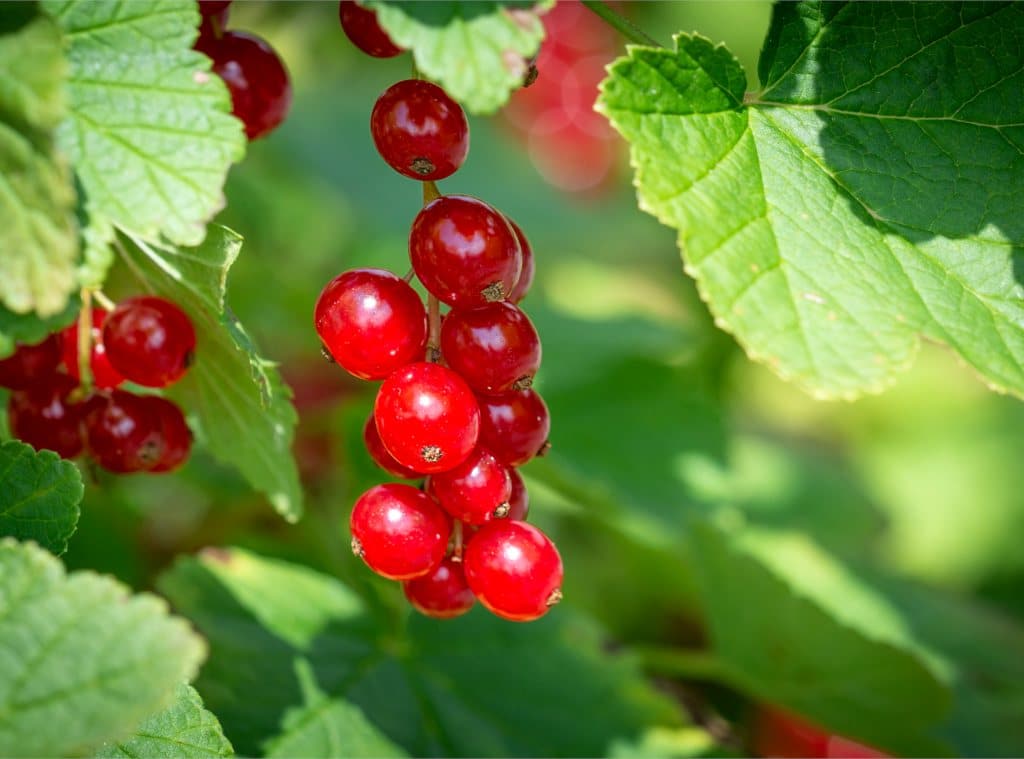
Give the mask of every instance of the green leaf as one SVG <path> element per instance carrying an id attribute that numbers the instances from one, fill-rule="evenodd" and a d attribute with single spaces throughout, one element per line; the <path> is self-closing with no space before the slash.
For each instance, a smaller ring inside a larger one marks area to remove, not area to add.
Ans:
<path id="1" fill-rule="evenodd" d="M 178 304 L 189 314 L 197 332 L 196 363 L 170 392 L 195 419 L 201 439 L 216 458 L 237 468 L 256 489 L 266 494 L 276 510 L 291 522 L 298 519 L 302 511 L 301 488 L 291 446 L 297 416 L 276 366 L 260 356 L 248 335 L 225 303 L 226 277 L 241 248 L 242 238 L 227 228 L 212 226 L 201 247 L 180 250 L 166 245 L 152 245 L 139 238 L 128 236 L 117 243 L 123 257 L 145 288 Z"/>
<path id="2" fill-rule="evenodd" d="M 647 726 L 679 724 L 678 709 L 648 686 L 632 660 L 602 651 L 597 633 L 561 607 L 539 622 L 521 626 L 501 621 L 479 609 L 457 620 L 439 621 L 414 615 L 399 626 L 375 619 L 352 592 L 335 580 L 304 568 L 265 558 L 237 549 L 219 550 L 177 563 L 158 583 L 180 611 L 193 619 L 210 643 L 213 654 L 197 686 L 241 753 L 255 753 L 263 742 L 276 733 L 286 709 L 303 701 L 308 687 L 296 673 L 308 665 L 317 685 L 329 698 L 354 703 L 385 736 L 414 755 L 600 755 L 614 738 L 631 739 Z"/>
<path id="3" fill-rule="evenodd" d="M 15 440 L 0 444 L 0 536 L 9 536 L 22 540 L 33 540 L 52 552 L 59 554 L 67 550 L 67 541 L 77 526 L 84 489 L 79 470 L 73 462 L 63 460 L 52 451 L 35 452 L 31 447 Z"/>
<path id="4" fill-rule="evenodd" d="M 137 727 L 132 735 L 115 743 L 104 744 L 95 755 L 100 759 L 161 759 L 166 756 L 178 759 L 202 759 L 206 757 L 229 757 L 235 755 L 215 716 L 204 708 L 198 693 L 189 685 L 183 683 L 178 686 L 174 700 L 168 707 L 148 718 Z"/>
<path id="5" fill-rule="evenodd" d="M 921 336 L 949 344 L 994 387 L 1024 395 L 1024 291 L 1021 285 L 1024 231 L 1018 192 L 1024 180 L 1024 5 L 1000 3 L 802 3 L 778 3 L 761 61 L 762 93 L 745 96 L 742 69 L 728 52 L 697 36 L 678 35 L 675 51 L 636 47 L 612 66 L 597 105 L 630 143 L 640 206 L 677 231 L 686 266 L 721 326 L 734 334 L 750 355 L 819 397 L 851 397 L 885 387 L 914 360 Z"/>
<path id="6" fill-rule="evenodd" d="M 4 9 L 5 17 L 0 28 L 0 250 L 0 305 L 20 315 L 35 312 L 43 318 L 61 312 L 75 288 L 74 264 L 78 252 L 74 216 L 75 195 L 67 162 L 54 150 L 54 131 L 67 109 L 63 89 L 68 66 L 63 54 L 60 30 L 45 16 L 35 15 L 32 6 L 11 5 Z"/>
<path id="7" fill-rule="evenodd" d="M 68 299 L 66 307 L 60 313 L 50 317 L 42 318 L 35 314 L 17 314 L 0 305 L 0 359 L 12 354 L 17 343 L 38 344 L 49 334 L 64 328 L 74 322 L 80 308 L 80 301 L 76 295 Z"/>
<path id="8" fill-rule="evenodd" d="M 149 594 L 131 595 L 128 589 L 110 578 L 87 572 L 65 573 L 61 563 L 40 548 L 5 538 L 0 541 L 0 640 L 5 641 L 0 651 L 0 756 L 69 756 L 87 752 L 105 741 L 118 739 L 171 699 L 179 682 L 193 677 L 204 655 L 204 645 L 183 620 L 168 616 L 165 603 Z"/>
<path id="9" fill-rule="evenodd" d="M 246 145 L 240 122 L 231 116 L 230 96 L 222 80 L 210 72 L 210 59 L 190 49 L 197 35 L 199 17 L 195 3 L 163 3 L 156 0 L 140 0 L 129 3 L 98 3 L 87 0 L 45 0 L 43 7 L 58 21 L 68 42 L 70 115 L 58 128 L 58 143 L 72 162 L 85 196 L 85 211 L 90 224 L 84 232 L 89 278 L 100 284 L 110 257 L 105 252 L 116 226 L 151 241 L 163 236 L 175 244 L 198 245 L 203 239 L 207 222 L 224 204 L 222 189 L 229 166 L 241 159 Z"/>
<path id="10" fill-rule="evenodd" d="M 445 0 L 438 2 L 387 2 L 383 0 L 369 0 L 363 4 L 375 10 L 380 24 L 397 45 L 412 50 L 416 65 L 425 76 L 437 82 L 470 112 L 482 114 L 493 113 L 507 101 L 512 91 L 521 86 L 528 70 L 528 61 L 538 51 L 545 32 L 537 11 L 552 6 L 551 2 L 514 1 L 510 2 Z"/>

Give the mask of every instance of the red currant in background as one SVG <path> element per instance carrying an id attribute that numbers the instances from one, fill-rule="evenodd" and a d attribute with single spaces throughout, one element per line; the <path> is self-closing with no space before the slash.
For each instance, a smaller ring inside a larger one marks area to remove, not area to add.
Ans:
<path id="1" fill-rule="evenodd" d="M 765 757 L 784 757 L 797 759 L 818 757 L 840 759 L 877 759 L 888 755 L 864 744 L 831 733 L 799 716 L 775 707 L 762 705 L 758 707 L 754 720 L 752 738 L 754 755 Z"/>
<path id="2" fill-rule="evenodd" d="M 350 517 L 353 551 L 362 558 L 372 570 L 389 579 L 402 580 L 423 576 L 435 569 L 445 556 L 450 534 L 450 519 L 432 499 L 420 490 L 404 484 L 391 483 L 376 486 L 365 492 L 356 502 Z"/>
<path id="3" fill-rule="evenodd" d="M 198 0 L 199 9 L 201 20 L 199 31 L 200 37 L 215 38 L 221 37 L 226 29 L 229 14 L 229 10 L 232 0 Z"/>
<path id="4" fill-rule="evenodd" d="M 148 398 L 120 390 L 113 390 L 109 394 L 93 396 L 86 404 L 85 426 L 87 447 L 91 455 L 102 468 L 115 473 L 130 473 L 150 470 L 160 463 L 166 452 L 167 445 L 164 436 L 160 412 L 153 406 Z"/>
<path id="5" fill-rule="evenodd" d="M 489 522 L 480 528 L 465 545 L 464 568 L 468 585 L 483 605 L 498 616 L 514 621 L 531 621 L 544 615 L 551 606 L 560 600 L 563 569 L 561 557 L 551 540 L 539 529 L 525 522 L 503 519 Z"/>
<path id="6" fill-rule="evenodd" d="M 372 137 L 379 153 L 392 168 L 407 177 L 418 180 L 441 180 L 453 174 L 464 162 L 469 150 L 469 136 L 468 123 L 462 108 L 438 86 L 425 80 L 402 80 L 387 89 L 377 101 L 372 111 L 370 124 Z"/>
<path id="7" fill-rule="evenodd" d="M 424 474 L 446 471 L 462 463 L 475 447 L 479 435 L 480 413 L 476 398 L 464 380 L 451 370 L 436 364 L 418 362 L 399 369 L 382 384 L 375 401 L 374 414 L 377 431 L 386 449 L 401 465 Z"/>
<path id="8" fill-rule="evenodd" d="M 107 316 L 107 310 L 94 307 L 91 311 L 91 344 L 90 367 L 94 386 L 101 389 L 115 388 L 124 382 L 124 378 L 111 364 L 107 356 L 102 334 L 102 328 Z M 60 335 L 63 362 L 68 374 L 76 380 L 80 380 L 78 354 L 78 319 L 74 324 L 63 330 Z"/>
<path id="9" fill-rule="evenodd" d="M 341 0 L 339 7 L 339 18 L 341 26 L 352 43 L 365 53 L 371 56 L 381 58 L 390 58 L 402 53 L 403 49 L 394 44 L 385 31 L 380 27 L 376 13 L 372 10 L 362 7 L 352 0 Z"/>
<path id="10" fill-rule="evenodd" d="M 164 387 L 180 379 L 192 362 L 196 341 L 195 331 L 189 318 L 179 307 L 167 300 L 154 296 L 136 296 L 122 301 L 106 318 L 103 329 L 102 338 L 110 364 L 125 378 L 137 384 L 149 387 Z"/>
<path id="11" fill-rule="evenodd" d="M 529 511 L 529 500 L 528 493 L 523 479 L 516 468 L 509 468 L 511 484 L 511 491 L 509 499 L 509 511 L 506 517 L 511 520 L 524 521 L 527 519 Z"/>
<path id="12" fill-rule="evenodd" d="M 77 387 L 78 383 L 66 374 L 54 374 L 36 379 L 30 388 L 12 393 L 8 403 L 8 419 L 13 435 L 37 450 L 52 450 L 63 458 L 72 458 L 82 452 L 83 442 L 81 426 L 83 409 L 81 404 L 69 400 L 69 396 Z"/>
<path id="13" fill-rule="evenodd" d="M 525 235 L 517 224 L 509 218 L 508 220 L 515 233 L 522 252 L 522 264 L 520 276 L 507 299 L 510 303 L 517 304 L 523 300 L 531 287 L 535 273 L 535 261 L 532 249 Z"/>
<path id="14" fill-rule="evenodd" d="M 522 253 L 514 231 L 504 216 L 485 202 L 469 196 L 450 195 L 437 198 L 424 206 L 415 219 L 410 233 L 409 246 L 411 262 L 416 275 L 427 290 L 443 302 L 455 308 L 470 308 L 505 299 L 512 291 L 520 276 L 522 267 Z"/>
<path id="15" fill-rule="evenodd" d="M 475 597 L 466 582 L 462 564 L 446 557 L 435 570 L 425 576 L 403 582 L 403 589 L 406 597 L 414 608 L 426 616 L 441 619 L 447 619 L 459 616 L 469 611 L 475 603 Z"/>
<path id="16" fill-rule="evenodd" d="M 0 387 L 16 390 L 22 390 L 32 387 L 37 381 L 48 377 L 56 372 L 61 360 L 60 342 L 56 335 L 51 334 L 41 342 L 32 345 L 20 344 L 12 355 L 0 361 Z"/>
<path id="17" fill-rule="evenodd" d="M 478 396 L 481 415 L 480 444 L 486 447 L 509 466 L 520 466 L 539 454 L 545 448 L 550 432 L 550 416 L 546 404 L 536 391 L 530 389 L 496 396 Z"/>
<path id="18" fill-rule="evenodd" d="M 171 472 L 181 467 L 188 459 L 192 442 L 192 436 L 181 410 L 174 402 L 158 396 L 143 396 L 143 399 L 159 420 L 160 433 L 163 440 L 163 454 L 148 471 L 155 473 Z"/>
<path id="19" fill-rule="evenodd" d="M 482 524 L 494 518 L 506 517 L 509 513 L 512 484 L 508 468 L 486 449 L 478 447 L 463 463 L 450 470 L 431 476 L 429 491 L 449 514 L 460 521 L 476 525 Z"/>
<path id="20" fill-rule="evenodd" d="M 488 394 L 499 394 L 513 390 L 523 390 L 529 388 L 541 362 L 541 345 L 539 337 L 531 321 L 518 307 L 506 302 L 497 302 L 473 309 L 456 309 L 449 312 L 442 326 L 440 340 L 442 353 L 448 366 L 462 376 L 475 392 Z"/>
<path id="21" fill-rule="evenodd" d="M 326 285 L 318 299 L 315 309 L 315 326 L 324 345 L 339 365 L 358 378 L 369 380 L 383 379 L 400 367 L 422 358 L 427 340 L 427 315 L 421 299 L 409 284 L 391 272 L 377 269 L 358 269 L 342 273 Z"/>
<path id="22" fill-rule="evenodd" d="M 227 31 L 220 36 L 200 36 L 194 47 L 212 59 L 214 72 L 224 80 L 231 94 L 234 115 L 243 122 L 248 139 L 254 140 L 270 132 L 283 121 L 291 105 L 292 93 L 288 74 L 281 60 L 270 45 L 260 37 L 245 32 Z"/>
<path id="23" fill-rule="evenodd" d="M 385 448 L 377 430 L 374 416 L 371 412 L 364 427 L 363 434 L 364 443 L 371 457 L 376 464 L 390 474 L 403 479 L 417 479 L 423 475 L 397 462 Z"/>

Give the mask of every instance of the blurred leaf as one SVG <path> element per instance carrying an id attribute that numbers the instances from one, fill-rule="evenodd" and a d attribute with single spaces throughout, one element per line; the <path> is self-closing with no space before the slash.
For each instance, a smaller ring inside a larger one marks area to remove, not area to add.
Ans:
<path id="1" fill-rule="evenodd" d="M 243 238 L 222 227 L 212 226 L 201 247 L 190 249 L 178 249 L 163 245 L 152 245 L 129 235 L 120 249 L 126 262 L 147 289 L 180 305 L 189 315 L 197 331 L 196 364 L 170 392 L 197 421 L 203 441 L 216 458 L 237 468 L 255 488 L 266 494 L 276 510 L 291 522 L 302 514 L 302 494 L 291 446 L 297 415 L 289 400 L 290 394 L 274 364 L 261 356 L 224 300 L 227 275 L 241 248 Z"/>
<path id="2" fill-rule="evenodd" d="M 35 344 L 42 341 L 47 335 L 65 327 L 74 322 L 80 307 L 80 302 L 77 296 L 72 296 L 63 311 L 51 317 L 41 318 L 34 314 L 17 314 L 0 305 L 0 359 L 13 353 L 16 343 Z"/>
<path id="3" fill-rule="evenodd" d="M 80 514 L 80 504 L 84 490 L 79 470 L 74 463 L 62 459 L 52 451 L 34 451 L 31 446 L 15 441 L 0 443 L 0 536 L 10 536 L 20 540 L 33 540 L 53 553 L 60 554 L 66 550 L 68 538 L 73 534 Z"/>
<path id="4" fill-rule="evenodd" d="M 336 580 L 301 567 L 259 557 L 238 549 L 216 549 L 179 562 L 158 584 L 180 610 L 192 618 L 210 642 L 213 654 L 197 686 L 241 752 L 252 753 L 276 731 L 285 710 L 303 701 L 297 670 L 309 666 L 318 688 L 333 699 L 345 699 L 357 705 L 382 733 L 414 755 L 600 755 L 614 738 L 630 739 L 646 726 L 679 724 L 677 709 L 649 688 L 631 660 L 601 652 L 597 632 L 560 608 L 541 621 L 526 626 L 507 623 L 478 610 L 458 620 L 440 621 L 414 616 L 399 630 L 372 619 L 359 599 Z"/>
<path id="5" fill-rule="evenodd" d="M 364 4 L 376 11 L 380 25 L 397 45 L 412 50 L 417 67 L 425 76 L 438 82 L 448 94 L 471 112 L 485 114 L 493 113 L 506 102 L 512 90 L 521 86 L 528 69 L 527 61 L 538 52 L 545 30 L 536 13 L 553 5 L 553 0 L 538 2 L 527 0 L 468 2 L 457 0 L 444 0 L 437 2 L 390 2 L 382 0 L 368 0 Z"/>
<path id="6" fill-rule="evenodd" d="M 607 755 L 611 759 L 687 759 L 691 757 L 719 757 L 738 756 L 738 754 L 718 746 L 712 736 L 702 728 L 690 726 L 672 729 L 662 728 L 653 728 L 647 731 L 636 741 L 617 741 L 613 743 Z"/>
<path id="7" fill-rule="evenodd" d="M 165 603 L 148 594 L 130 595 L 128 589 L 111 579 L 88 572 L 65 573 L 59 561 L 38 547 L 0 539 L 0 640 L 5 641 L 0 653 L 0 756 L 71 756 L 91 750 L 106 740 L 117 740 L 170 700 L 178 683 L 194 676 L 204 653 L 203 643 L 182 620 L 168 616 Z"/>
<path id="8" fill-rule="evenodd" d="M 1024 236 L 1016 188 L 1024 183 L 1024 92 L 1020 73 L 1024 48 L 1024 8 L 1018 4 L 882 4 L 801 2 L 778 4 L 760 63 L 764 92 L 747 97 L 743 69 L 728 51 L 694 35 L 678 35 L 674 51 L 636 47 L 613 65 L 598 105 L 631 144 L 641 207 L 679 232 L 679 246 L 721 326 L 735 334 L 749 354 L 819 397 L 852 397 L 887 386 L 914 359 L 921 335 L 950 345 L 994 387 L 1024 394 L 1024 297 L 1019 268 Z M 983 50 L 966 65 L 957 51 Z"/>
<path id="9" fill-rule="evenodd" d="M 95 756 L 101 759 L 160 759 L 165 756 L 183 759 L 202 759 L 206 757 L 229 757 L 234 755 L 231 745 L 225 737 L 215 716 L 203 708 L 202 700 L 192 687 L 183 683 L 178 686 L 174 700 L 170 706 L 147 719 L 139 725 L 131 736 L 120 741 L 102 746 Z"/>

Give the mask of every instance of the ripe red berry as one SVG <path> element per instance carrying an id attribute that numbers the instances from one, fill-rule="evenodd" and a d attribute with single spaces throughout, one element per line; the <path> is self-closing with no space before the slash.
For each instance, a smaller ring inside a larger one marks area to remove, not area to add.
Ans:
<path id="1" fill-rule="evenodd" d="M 354 45 L 370 56 L 381 58 L 388 58 L 393 57 L 401 53 L 403 49 L 394 44 L 385 31 L 380 27 L 376 13 L 372 10 L 364 8 L 352 0 L 341 0 L 339 7 L 339 17 L 341 26 Z"/>
<path id="2" fill-rule="evenodd" d="M 363 429 L 363 437 L 366 448 L 374 462 L 388 473 L 403 479 L 415 479 L 421 477 L 420 473 L 402 465 L 394 459 L 384 446 L 377 430 L 374 416 L 371 412 Z"/>
<path id="3" fill-rule="evenodd" d="M 0 387 L 16 390 L 22 390 L 32 387 L 37 381 L 55 374 L 61 359 L 60 343 L 56 335 L 49 335 L 45 340 L 33 345 L 19 345 L 14 353 L 6 359 L 0 360 Z"/>
<path id="4" fill-rule="evenodd" d="M 753 755 L 765 757 L 833 757 L 845 759 L 874 759 L 889 756 L 867 745 L 834 734 L 796 714 L 771 706 L 761 705 L 757 708 L 752 731 Z"/>
<path id="5" fill-rule="evenodd" d="M 541 530 L 525 522 L 504 519 L 490 522 L 479 529 L 466 544 L 464 556 L 464 569 L 468 585 L 483 605 L 498 616 L 514 621 L 530 621 L 543 616 L 552 605 L 560 600 L 563 571 L 562 561 L 555 546 Z"/>
<path id="6" fill-rule="evenodd" d="M 194 47 L 212 59 L 212 70 L 224 80 L 231 94 L 233 114 L 243 122 L 248 139 L 254 140 L 270 132 L 283 121 L 291 105 L 292 93 L 288 74 L 283 63 L 270 45 L 260 37 L 245 32 L 227 31 L 220 36 L 201 35 Z"/>
<path id="7" fill-rule="evenodd" d="M 471 308 L 506 299 L 521 275 L 522 253 L 514 232 L 504 216 L 488 204 L 470 196 L 450 195 L 438 198 L 424 206 L 414 221 L 410 234 L 409 246 L 411 262 L 416 274 L 426 289 L 442 301 L 456 308 Z"/>
<path id="8" fill-rule="evenodd" d="M 125 378 L 111 365 L 107 356 L 102 334 L 102 328 L 107 316 L 107 311 L 100 308 L 93 308 L 91 312 L 91 337 L 92 343 L 90 359 L 90 365 L 94 386 L 101 389 L 115 388 L 124 382 Z M 60 333 L 63 363 L 69 375 L 76 380 L 80 380 L 78 354 L 78 320 Z"/>
<path id="9" fill-rule="evenodd" d="M 430 479 L 430 491 L 444 509 L 455 518 L 463 522 L 476 525 L 498 518 L 506 517 L 509 513 L 512 484 L 508 468 L 486 449 L 478 447 L 463 463 L 448 471 L 432 475 Z"/>
<path id="10" fill-rule="evenodd" d="M 158 396 L 144 396 L 143 399 L 158 417 L 161 435 L 163 440 L 163 454 L 148 471 L 155 473 L 162 473 L 174 471 L 184 464 L 188 459 L 192 442 L 192 436 L 181 410 L 174 402 Z"/>
<path id="11" fill-rule="evenodd" d="M 318 299 L 315 309 L 315 326 L 324 345 L 339 365 L 358 378 L 370 380 L 383 379 L 400 367 L 423 358 L 427 336 L 427 315 L 421 299 L 410 285 L 393 273 L 377 269 L 358 269 L 342 273 L 327 284 Z"/>
<path id="12" fill-rule="evenodd" d="M 149 387 L 164 387 L 178 380 L 191 364 L 196 342 L 195 331 L 187 315 L 173 303 L 155 296 L 136 296 L 122 301 L 106 318 L 103 329 L 102 338 L 110 364 L 125 378 L 137 384 Z"/>
<path id="13" fill-rule="evenodd" d="M 232 0 L 198 0 L 199 9 L 201 16 L 199 31 L 200 37 L 215 38 L 221 37 L 226 29 L 230 6 Z"/>
<path id="14" fill-rule="evenodd" d="M 427 575 L 403 582 L 403 589 L 406 597 L 414 608 L 426 616 L 441 619 L 447 619 L 459 616 L 469 611 L 475 603 L 475 597 L 466 582 L 462 564 L 446 557 L 437 568 Z"/>
<path id="15" fill-rule="evenodd" d="M 400 464 L 423 474 L 441 472 L 455 467 L 467 458 L 478 441 L 480 414 L 476 399 L 467 385 L 454 371 L 435 364 L 419 362 L 404 367 L 395 372 L 382 384 L 375 402 L 374 415 L 378 433 L 386 449 Z"/>
<path id="16" fill-rule="evenodd" d="M 455 309 L 448 313 L 442 327 L 440 340 L 442 353 L 448 366 L 462 376 L 474 391 L 490 395 L 529 388 L 540 365 L 542 352 L 539 337 L 531 321 L 518 307 L 506 302 L 497 302 L 473 309 Z"/>
<path id="17" fill-rule="evenodd" d="M 496 396 L 478 396 L 481 418 L 480 444 L 492 451 L 497 457 L 509 466 L 520 466 L 539 454 L 545 448 L 550 432 L 550 418 L 547 406 L 536 391 L 530 390 L 508 393 Z"/>
<path id="18" fill-rule="evenodd" d="M 160 413 L 147 398 L 120 390 L 114 390 L 108 394 L 93 396 L 86 404 L 85 430 L 88 450 L 102 468 L 115 473 L 128 473 L 150 470 L 161 462 L 165 454 L 167 446 L 165 441 Z"/>
<path id="19" fill-rule="evenodd" d="M 83 409 L 81 404 L 69 400 L 69 394 L 76 389 L 78 383 L 67 375 L 55 373 L 35 380 L 30 388 L 12 393 L 8 403 L 8 419 L 13 435 L 38 450 L 51 450 L 64 458 L 72 458 L 82 452 L 83 440 L 81 428 Z"/>
<path id="20" fill-rule="evenodd" d="M 393 169 L 410 178 L 420 180 L 441 180 L 453 174 L 464 162 L 469 148 L 469 136 L 468 123 L 462 108 L 438 86 L 425 80 L 403 80 L 388 88 L 376 102 L 371 115 L 371 133 L 378 152 Z"/>
<path id="21" fill-rule="evenodd" d="M 532 248 L 520 227 L 513 221 L 509 219 L 510 224 L 514 230 L 522 252 L 522 266 L 519 278 L 507 299 L 510 303 L 517 304 L 523 300 L 531 287 L 535 273 L 535 261 Z"/>
<path id="22" fill-rule="evenodd" d="M 356 501 L 350 519 L 353 551 L 362 558 L 372 570 L 389 579 L 402 580 L 423 576 L 435 569 L 445 556 L 450 534 L 450 519 L 428 495 L 408 485 L 396 483 L 376 485 L 367 491 Z"/>
<path id="23" fill-rule="evenodd" d="M 509 520 L 526 521 L 529 511 L 529 500 L 528 493 L 523 480 L 517 469 L 511 467 L 509 471 L 511 483 L 511 492 L 508 503 L 510 507 L 507 516 Z"/>

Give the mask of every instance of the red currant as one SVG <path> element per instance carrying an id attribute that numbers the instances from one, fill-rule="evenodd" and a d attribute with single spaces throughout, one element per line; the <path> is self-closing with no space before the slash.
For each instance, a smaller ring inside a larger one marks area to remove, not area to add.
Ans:
<path id="1" fill-rule="evenodd" d="M 270 132 L 283 121 L 291 105 L 292 93 L 288 74 L 283 63 L 270 45 L 260 37 L 245 32 L 227 31 L 220 36 L 201 35 L 194 48 L 213 59 L 212 70 L 224 80 L 231 94 L 234 115 L 243 122 L 248 139 L 254 140 Z"/>
<path id="2" fill-rule="evenodd" d="M 81 428 L 83 410 L 82 405 L 69 400 L 69 395 L 79 384 L 68 375 L 55 373 L 35 380 L 31 388 L 12 393 L 8 403 L 8 419 L 13 435 L 38 450 L 52 450 L 63 458 L 72 458 L 82 452 L 83 440 Z"/>
<path id="3" fill-rule="evenodd" d="M 535 261 L 532 248 L 520 227 L 509 218 L 509 222 L 515 233 L 522 252 L 522 266 L 519 278 L 507 299 L 510 303 L 517 304 L 524 299 L 532 284 L 535 273 Z"/>
<path id="4" fill-rule="evenodd" d="M 497 302 L 473 309 L 455 309 L 450 312 L 442 325 L 440 342 L 442 353 L 448 366 L 461 375 L 472 388 L 479 393 L 494 394 L 529 388 L 541 361 L 541 344 L 537 333 L 529 318 L 517 307 L 507 302 Z"/>
<path id="5" fill-rule="evenodd" d="M 200 37 L 215 38 L 222 36 L 226 28 L 231 0 L 198 0 L 199 9 L 201 16 L 199 31 Z"/>
<path id="6" fill-rule="evenodd" d="M 415 609 L 427 616 L 442 619 L 454 618 L 468 612 L 475 603 L 475 597 L 466 582 L 462 564 L 446 557 L 437 568 L 427 575 L 403 582 L 403 589 L 406 597 Z"/>
<path id="7" fill-rule="evenodd" d="M 526 521 L 529 511 L 529 500 L 528 493 L 523 479 L 516 468 L 510 468 L 509 471 L 511 483 L 511 493 L 508 502 L 510 507 L 507 516 L 509 520 Z"/>
<path id="8" fill-rule="evenodd" d="M 450 176 L 463 164 L 469 149 L 469 136 L 468 123 L 462 108 L 438 86 L 425 80 L 403 80 L 388 88 L 376 102 L 371 115 L 371 133 L 378 152 L 393 169 L 412 179 L 436 181 Z"/>
<path id="9" fill-rule="evenodd" d="M 467 583 L 482 604 L 496 615 L 514 621 L 530 621 L 543 616 L 552 605 L 560 600 L 563 571 L 562 561 L 555 546 L 541 530 L 525 522 L 505 520 L 492 521 L 480 528 L 470 539 L 465 548 L 464 565 Z"/>
<path id="10" fill-rule="evenodd" d="M 409 243 L 410 257 L 415 273 L 426 289 L 442 301 L 456 308 L 470 308 L 505 299 L 509 295 L 520 276 L 522 265 L 522 253 L 514 232 L 505 217 L 487 203 L 469 196 L 451 195 L 440 197 L 427 204 L 418 214 L 412 226 Z"/>
<path id="11" fill-rule="evenodd" d="M 478 396 L 481 415 L 480 442 L 508 466 L 520 466 L 539 454 L 546 446 L 550 430 L 550 418 L 547 406 L 536 391 L 530 390 L 512 392 L 497 396 Z"/>
<path id="12" fill-rule="evenodd" d="M 421 477 L 420 473 L 402 465 L 394 459 L 384 446 L 377 430 L 374 416 L 371 412 L 364 427 L 363 436 L 365 445 L 371 457 L 376 464 L 390 474 L 403 479 L 415 479 Z"/>
<path id="13" fill-rule="evenodd" d="M 149 387 L 164 387 L 178 380 L 191 364 L 196 341 L 195 331 L 187 315 L 173 303 L 155 296 L 136 296 L 122 301 L 106 318 L 103 329 L 102 338 L 110 364 L 125 378 L 137 384 Z"/>
<path id="14" fill-rule="evenodd" d="M 342 273 L 326 285 L 315 306 L 315 326 L 325 346 L 339 365 L 358 378 L 369 380 L 383 379 L 400 367 L 422 358 L 427 338 L 427 315 L 421 299 L 409 284 L 391 272 L 375 269 L 358 269 Z"/>
<path id="15" fill-rule="evenodd" d="M 102 328 L 108 312 L 100 307 L 91 310 L 91 339 L 92 343 L 90 359 L 90 365 L 94 386 L 101 389 L 108 389 L 116 387 L 123 383 L 125 378 L 110 364 L 103 341 Z M 78 320 L 73 324 L 60 333 L 63 363 L 71 377 L 80 381 L 78 355 Z"/>
<path id="16" fill-rule="evenodd" d="M 87 403 L 85 426 L 88 448 L 92 456 L 101 467 L 114 473 L 129 473 L 149 470 L 160 463 L 165 454 L 167 446 L 164 437 L 160 412 L 151 404 L 148 398 L 120 390 L 113 390 L 109 394 L 93 396 Z"/>
<path id="17" fill-rule="evenodd" d="M 420 362 L 403 367 L 394 373 L 382 384 L 375 402 L 374 415 L 378 433 L 387 451 L 402 465 L 424 474 L 446 471 L 462 463 L 475 447 L 479 433 L 480 412 L 475 398 L 466 383 L 454 371 L 435 364 Z"/>
<path id="18" fill-rule="evenodd" d="M 487 450 L 478 447 L 463 463 L 450 470 L 430 476 L 430 491 L 444 509 L 455 518 L 466 523 L 477 525 L 493 519 L 507 516 L 510 510 L 511 482 L 508 468 Z"/>
<path id="19" fill-rule="evenodd" d="M 376 13 L 372 10 L 364 8 L 352 0 L 341 0 L 339 7 L 339 17 L 341 26 L 352 43 L 365 53 L 371 56 L 381 58 L 390 58 L 402 53 L 403 49 L 394 44 L 385 31 L 380 27 Z"/>
<path id="20" fill-rule="evenodd" d="M 60 343 L 56 335 L 51 335 L 39 343 L 32 345 L 19 345 L 14 353 L 9 357 L 0 361 L 0 387 L 16 390 L 22 390 L 30 388 L 38 381 L 55 374 L 60 363 L 61 358 Z"/>
<path id="21" fill-rule="evenodd" d="M 159 418 L 160 430 L 163 441 L 163 454 L 148 471 L 156 473 L 171 472 L 181 467 L 188 459 L 192 442 L 192 436 L 181 410 L 174 402 L 158 396 L 144 396 L 143 399 Z"/>
<path id="22" fill-rule="evenodd" d="M 350 519 L 353 551 L 362 558 L 372 570 L 389 579 L 404 580 L 426 575 L 435 569 L 445 556 L 450 534 L 450 519 L 438 505 L 425 493 L 406 484 L 390 483 L 375 486 L 366 492 L 356 501 Z"/>

